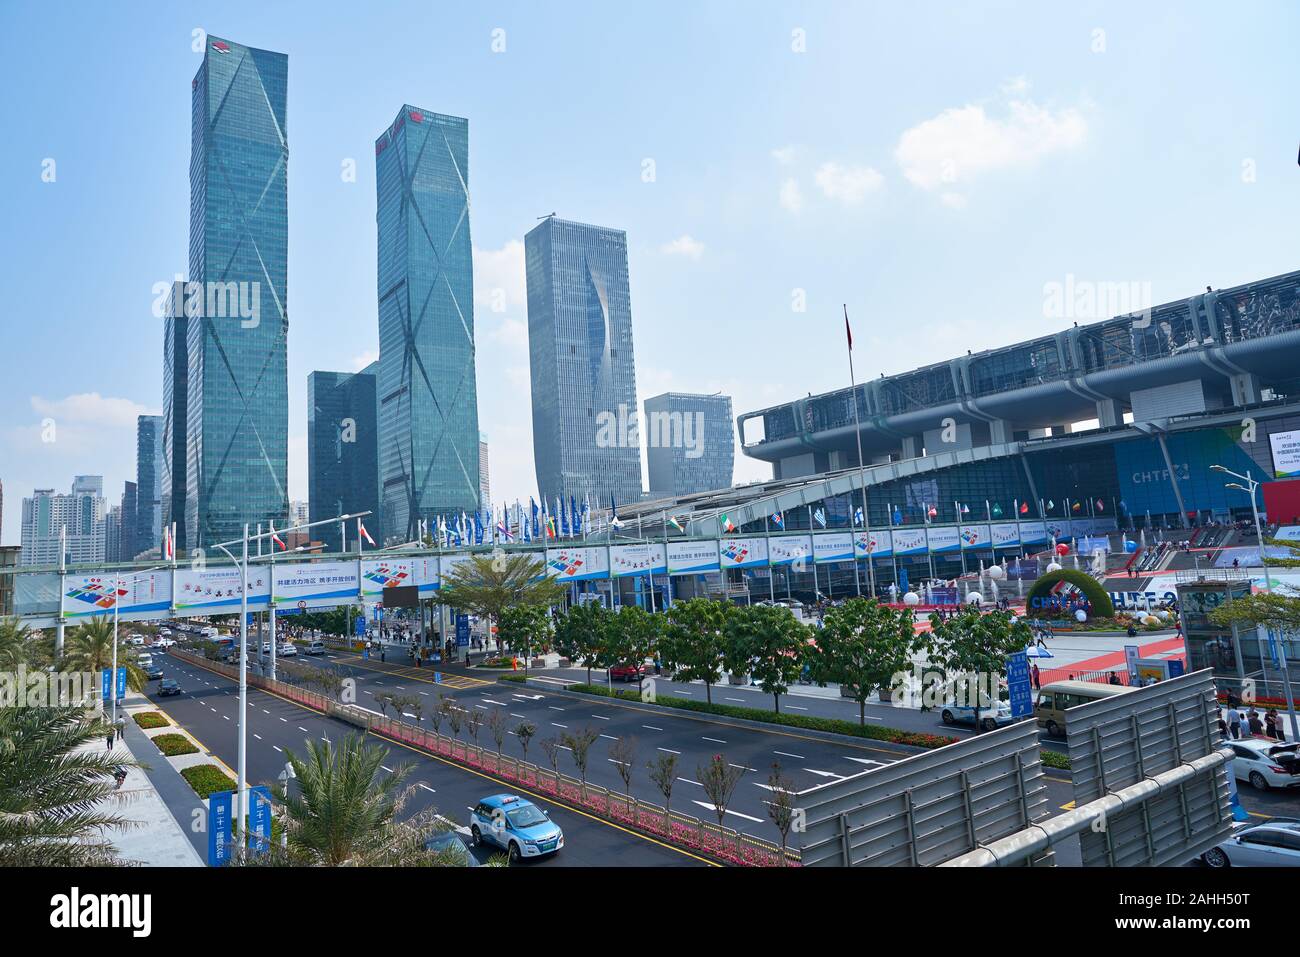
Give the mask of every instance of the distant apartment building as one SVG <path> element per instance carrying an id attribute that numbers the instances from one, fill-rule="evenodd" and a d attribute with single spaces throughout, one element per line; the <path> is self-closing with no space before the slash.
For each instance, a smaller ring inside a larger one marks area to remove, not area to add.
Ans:
<path id="1" fill-rule="evenodd" d="M 70 493 L 57 493 L 52 489 L 38 489 L 22 502 L 21 547 L 21 565 L 57 565 L 60 559 L 60 531 L 64 531 L 67 561 L 74 564 L 100 562 L 106 560 L 105 522 L 107 503 L 103 496 L 103 476 L 76 476 Z"/>
<path id="2" fill-rule="evenodd" d="M 642 426 L 646 444 L 650 497 L 680 496 L 730 487 L 732 483 L 734 456 L 731 397 L 723 395 L 704 395 L 671 392 L 645 399 Z"/>
<path id="3" fill-rule="evenodd" d="M 132 546 L 135 550 L 130 559 L 141 553 L 160 548 L 162 524 L 162 487 L 164 479 L 164 449 L 163 442 L 164 420 L 162 416 L 142 415 L 137 420 L 136 514 Z"/>
<path id="4" fill-rule="evenodd" d="M 486 433 L 480 432 L 479 441 L 479 484 L 481 508 L 489 508 L 491 503 L 490 488 L 488 439 Z"/>

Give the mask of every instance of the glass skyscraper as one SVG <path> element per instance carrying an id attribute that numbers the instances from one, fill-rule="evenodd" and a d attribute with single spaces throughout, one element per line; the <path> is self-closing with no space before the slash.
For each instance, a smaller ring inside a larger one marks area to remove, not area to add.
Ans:
<path id="1" fill-rule="evenodd" d="M 186 547 L 186 522 L 185 509 L 187 437 L 188 372 L 187 319 L 185 313 L 185 282 L 174 282 L 168 301 L 164 321 L 163 406 L 161 446 L 163 455 L 160 494 L 161 521 L 164 526 L 176 525 L 176 549 L 178 553 Z"/>
<path id="2" fill-rule="evenodd" d="M 151 549 L 161 549 L 161 529 L 162 525 L 161 494 L 164 455 L 162 442 L 163 416 L 142 415 L 137 418 L 137 481 L 136 525 L 132 544 L 136 551 L 131 556 Z"/>
<path id="3" fill-rule="evenodd" d="M 377 389 L 377 362 L 354 374 L 316 370 L 308 375 L 308 509 L 310 522 L 323 521 L 345 513 L 378 512 L 379 504 Z M 338 524 L 332 523 L 311 529 L 311 538 L 324 542 L 331 551 L 341 550 L 342 534 Z"/>
<path id="4" fill-rule="evenodd" d="M 626 235 L 623 231 L 562 220 L 550 216 L 525 236 L 527 293 L 535 465 L 539 491 L 547 502 L 591 499 L 592 505 L 608 506 L 611 494 L 618 504 L 640 500 L 642 490 Z"/>
<path id="5" fill-rule="evenodd" d="M 646 441 L 649 490 L 652 497 L 679 496 L 727 488 L 732 484 L 734 453 L 731 398 L 724 395 L 702 395 L 670 392 L 644 400 L 645 415 L 642 421 Z"/>
<path id="6" fill-rule="evenodd" d="M 380 434 L 381 526 L 385 540 L 408 541 L 416 537 L 418 521 L 479 508 L 479 437 L 476 388 L 472 260 L 469 214 L 468 121 L 405 105 L 376 143 L 379 351 L 378 381 Z"/>
<path id="7" fill-rule="evenodd" d="M 287 514 L 287 286 L 287 136 L 286 113 L 287 56 L 209 36 L 203 62 L 192 83 L 192 127 L 189 289 L 201 292 L 202 314 L 188 318 L 186 545 L 190 550 L 240 536 L 244 524 L 283 522 Z"/>

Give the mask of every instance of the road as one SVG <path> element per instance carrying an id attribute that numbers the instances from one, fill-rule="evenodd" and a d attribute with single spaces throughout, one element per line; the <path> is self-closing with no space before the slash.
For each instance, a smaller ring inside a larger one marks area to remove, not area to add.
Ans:
<path id="1" fill-rule="evenodd" d="M 169 656 L 158 656 L 166 677 L 177 679 L 183 693 L 160 699 L 152 682 L 147 696 L 231 769 L 237 762 L 238 685 L 235 681 Z M 703 866 L 705 861 L 551 800 L 531 796 L 565 832 L 566 846 L 558 855 L 526 866 Z M 304 742 L 309 739 L 337 741 L 355 729 L 350 725 L 250 686 L 248 707 L 247 768 L 250 783 L 274 783 L 286 764 L 286 752 L 304 753 Z M 500 785 L 485 776 L 383 740 L 392 760 L 383 763 L 391 771 L 399 761 L 413 765 L 407 782 L 417 787 L 407 810 L 412 814 L 431 806 L 461 826 L 465 823 L 470 808 L 483 796 L 507 790 L 527 794 L 516 788 Z"/>

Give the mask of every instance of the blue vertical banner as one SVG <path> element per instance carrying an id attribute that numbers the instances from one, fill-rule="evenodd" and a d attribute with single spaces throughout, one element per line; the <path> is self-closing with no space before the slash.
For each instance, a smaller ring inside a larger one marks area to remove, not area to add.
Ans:
<path id="1" fill-rule="evenodd" d="M 1031 679 L 1027 652 L 1019 652 L 1007 657 L 1007 675 L 1010 703 L 1013 718 L 1028 717 L 1033 711 Z"/>
<path id="2" fill-rule="evenodd" d="M 101 696 L 104 701 L 109 700 L 111 694 L 118 700 L 125 698 L 127 669 L 123 667 L 119 667 L 116 672 L 116 682 L 111 680 L 112 669 L 103 669 L 101 676 Z M 115 684 L 115 692 L 109 689 Z"/>
<path id="3" fill-rule="evenodd" d="M 228 863 L 232 841 L 233 791 L 223 791 L 210 794 L 208 812 L 208 866 L 221 866 Z"/>
<path id="4" fill-rule="evenodd" d="M 470 631 L 469 616 L 464 614 L 456 615 L 456 642 L 458 647 L 468 647 L 470 639 Z"/>
<path id="5" fill-rule="evenodd" d="M 272 830 L 272 807 L 270 790 L 265 786 L 255 786 L 249 789 L 250 799 L 249 847 L 254 854 L 264 854 L 269 847 Z"/>

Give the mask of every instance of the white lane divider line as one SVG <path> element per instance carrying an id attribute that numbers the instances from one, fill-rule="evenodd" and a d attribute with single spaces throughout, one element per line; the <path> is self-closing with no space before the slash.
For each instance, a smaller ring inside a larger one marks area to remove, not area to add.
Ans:
<path id="1" fill-rule="evenodd" d="M 715 743 L 722 744 L 728 743 L 725 740 L 702 736 L 702 739 L 708 741 Z"/>
<path id="2" fill-rule="evenodd" d="M 680 755 L 682 752 L 660 747 L 657 750 L 677 755 Z"/>
<path id="3" fill-rule="evenodd" d="M 804 756 L 796 754 L 780 751 L 775 749 L 773 753 L 787 757 L 803 760 L 805 759 Z"/>
<path id="4" fill-rule="evenodd" d="M 658 727 L 646 725 L 641 725 L 645 729 L 662 732 L 664 730 Z"/>
<path id="5" fill-rule="evenodd" d="M 754 822 L 762 823 L 762 819 L 744 814 L 730 809 L 726 809 L 724 814 L 730 814 Z M 717 807 L 713 803 L 693 800 L 693 803 L 717 813 Z"/>

